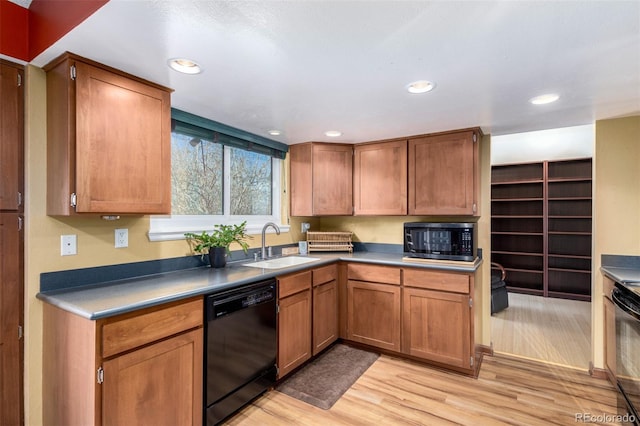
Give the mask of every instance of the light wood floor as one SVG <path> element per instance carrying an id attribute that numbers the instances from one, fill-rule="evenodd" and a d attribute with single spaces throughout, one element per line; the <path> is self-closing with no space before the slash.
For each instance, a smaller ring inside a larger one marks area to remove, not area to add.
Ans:
<path id="1" fill-rule="evenodd" d="M 382 355 L 353 385 L 330 410 L 319 409 L 274 390 L 268 392 L 228 421 L 227 425 L 380 425 L 506 425 L 576 425 L 576 415 L 587 413 L 593 416 L 615 415 L 616 393 L 607 381 L 590 377 L 585 371 L 501 355 L 485 356 L 477 379 L 434 369 L 420 364 Z"/>
<path id="2" fill-rule="evenodd" d="M 494 352 L 505 353 L 576 367 L 587 370 L 591 359 L 591 306 L 590 302 L 543 297 L 513 293 L 509 293 L 509 308 L 493 315 L 491 319 L 491 333 Z"/>

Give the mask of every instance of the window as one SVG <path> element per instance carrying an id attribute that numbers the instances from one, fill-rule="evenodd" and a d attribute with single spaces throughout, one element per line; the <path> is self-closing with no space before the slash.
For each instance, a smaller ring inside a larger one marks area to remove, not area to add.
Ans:
<path id="1" fill-rule="evenodd" d="M 226 134 L 210 128 L 223 125 L 179 112 L 188 116 L 191 121 L 172 120 L 171 148 L 172 162 L 172 214 L 168 216 L 152 216 L 149 237 L 151 241 L 182 239 L 185 232 L 196 232 L 213 229 L 213 224 L 247 222 L 248 233 L 258 233 L 267 221 L 281 224 L 281 181 L 284 152 L 279 145 L 287 146 L 267 139 L 275 147 L 256 143 L 255 139 L 261 137 L 225 127 Z M 255 140 L 247 140 L 238 136 L 248 136 Z M 172 116 L 179 115 L 172 109 Z M 287 230 L 286 226 L 281 226 L 281 230 Z"/>

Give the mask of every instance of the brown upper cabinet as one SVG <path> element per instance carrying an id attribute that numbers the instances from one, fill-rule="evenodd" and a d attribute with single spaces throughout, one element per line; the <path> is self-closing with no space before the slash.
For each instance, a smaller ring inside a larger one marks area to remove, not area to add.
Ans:
<path id="1" fill-rule="evenodd" d="M 408 215 L 460 215 L 479 216 L 479 146 L 479 142 L 482 135 L 479 128 L 429 135 L 409 139 L 408 146 L 408 196 L 409 200 Z"/>
<path id="2" fill-rule="evenodd" d="M 22 210 L 23 172 L 24 85 L 24 67 L 0 59 L 0 168 L 2 172 L 2 178 L 0 182 L 0 211 L 15 211 Z"/>
<path id="3" fill-rule="evenodd" d="M 349 145 L 322 143 L 307 143 L 290 146 L 291 216 L 356 215 L 396 215 L 479 216 L 479 142 L 483 132 L 478 128 L 467 129 L 406 138 Z"/>
<path id="4" fill-rule="evenodd" d="M 69 216 L 77 213 L 100 214 L 165 214 L 171 211 L 171 130 L 170 89 L 158 85 L 73 54 L 66 53 L 44 67 L 47 74 L 47 214 Z"/>
<path id="5" fill-rule="evenodd" d="M 391 141 L 356 145 L 354 149 L 354 215 L 407 215 L 407 141 L 403 140 Z"/>
<path id="6" fill-rule="evenodd" d="M 352 179 L 353 157 L 353 145 L 314 142 L 294 145 L 290 146 L 291 216 L 353 215 Z"/>

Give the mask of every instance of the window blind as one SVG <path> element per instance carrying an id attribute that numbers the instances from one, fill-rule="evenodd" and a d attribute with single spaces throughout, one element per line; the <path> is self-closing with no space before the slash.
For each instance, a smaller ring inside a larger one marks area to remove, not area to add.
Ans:
<path id="1" fill-rule="evenodd" d="M 208 119 L 173 108 L 172 107 L 171 112 L 172 119 L 171 122 L 171 128 L 172 132 L 182 133 L 195 138 L 208 140 L 214 142 L 230 146 L 271 156 L 280 159 L 284 159 L 288 149 L 288 145 L 257 135 Z"/>

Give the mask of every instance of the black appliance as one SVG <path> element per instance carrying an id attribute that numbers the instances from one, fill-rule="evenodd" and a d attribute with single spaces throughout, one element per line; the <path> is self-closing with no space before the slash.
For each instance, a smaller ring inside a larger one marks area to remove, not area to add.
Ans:
<path id="1" fill-rule="evenodd" d="M 475 261 L 477 248 L 477 240 L 476 225 L 472 223 L 445 223 L 413 222 L 404 224 L 404 255 L 410 257 L 432 259 L 467 261 Z"/>
<path id="2" fill-rule="evenodd" d="M 215 294 L 205 297 L 205 319 L 204 390 L 205 421 L 207 426 L 216 425 L 274 385 L 276 377 L 276 353 L 277 349 L 276 324 L 276 279 L 271 279 L 246 286 L 239 289 Z"/>
<path id="3" fill-rule="evenodd" d="M 615 319 L 616 327 L 616 377 L 619 390 L 618 403 L 618 413 L 623 424 L 640 425 L 640 420 L 638 416 L 640 409 L 640 286 L 626 285 L 616 282 L 612 292 L 612 299 L 616 307 Z"/>

